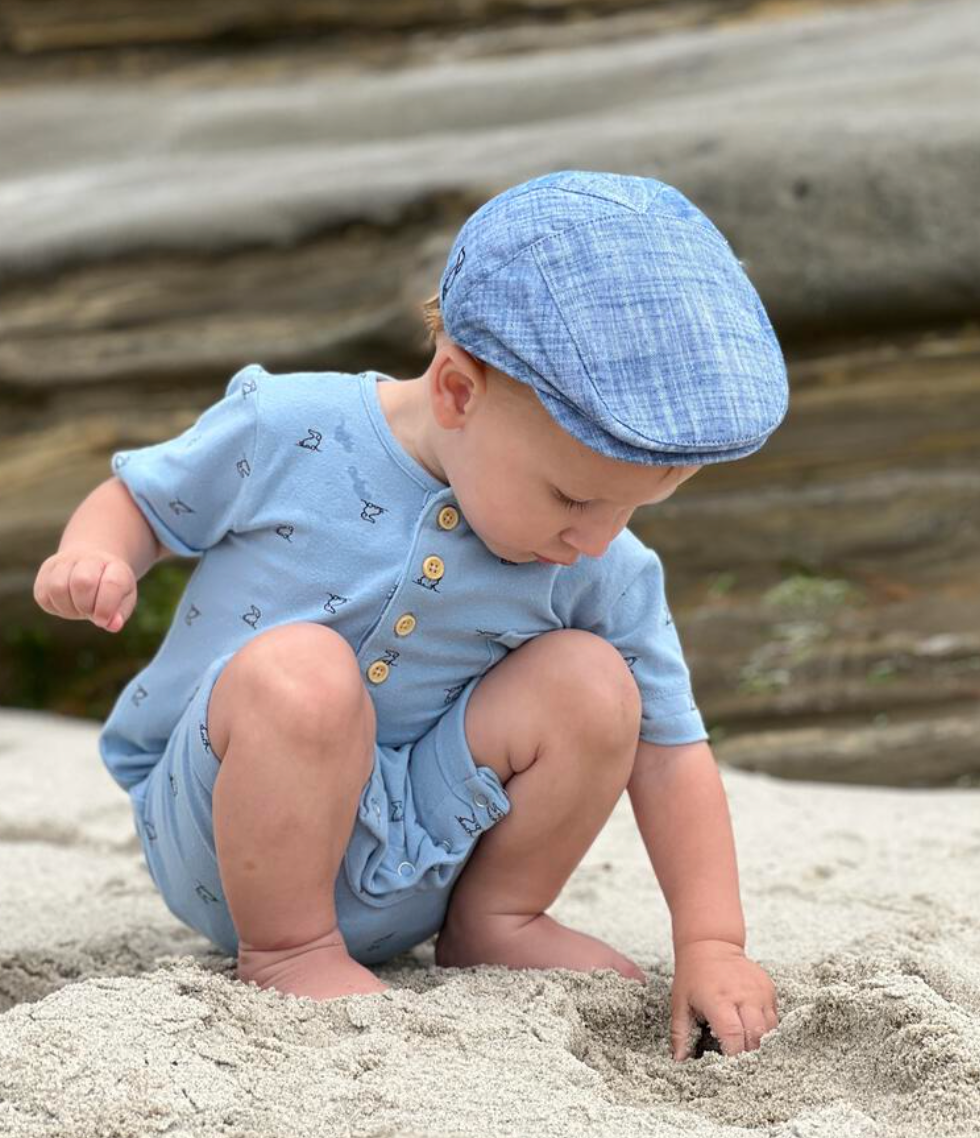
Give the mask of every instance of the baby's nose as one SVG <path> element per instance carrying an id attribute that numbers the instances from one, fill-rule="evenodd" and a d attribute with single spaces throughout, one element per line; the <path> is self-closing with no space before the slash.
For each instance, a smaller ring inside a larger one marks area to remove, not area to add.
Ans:
<path id="1" fill-rule="evenodd" d="M 562 535 L 563 540 L 570 546 L 583 555 L 594 558 L 603 556 L 614 539 L 624 527 L 619 524 L 611 533 L 609 527 L 577 528 Z"/>
<path id="2" fill-rule="evenodd" d="M 590 516 L 586 516 L 576 519 L 575 523 L 562 533 L 561 538 L 568 545 L 587 556 L 597 558 L 603 556 L 609 546 L 626 526 L 632 514 L 632 510 L 619 509 L 606 513 L 595 512 Z"/>

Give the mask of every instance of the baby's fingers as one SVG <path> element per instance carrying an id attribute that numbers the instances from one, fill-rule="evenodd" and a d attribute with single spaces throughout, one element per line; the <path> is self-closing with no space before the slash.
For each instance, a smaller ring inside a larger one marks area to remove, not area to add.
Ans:
<path id="1" fill-rule="evenodd" d="M 79 556 L 66 556 L 52 569 L 51 597 L 62 615 L 94 620 L 98 594 L 103 576 L 111 559 L 97 554 L 83 554 Z"/>
<path id="2" fill-rule="evenodd" d="M 34 589 L 35 600 L 44 611 L 65 619 L 85 619 L 89 613 L 79 611 L 72 598 L 69 586 L 69 579 L 77 560 L 57 553 L 45 560 L 38 573 Z M 105 562 L 103 558 L 97 565 L 97 574 L 93 583 L 92 598 Z"/>
<path id="3" fill-rule="evenodd" d="M 97 625 L 114 632 L 119 630 L 131 614 L 136 604 L 136 579 L 131 567 L 119 557 L 99 551 L 69 550 L 52 555 L 41 564 L 34 586 L 34 597 L 39 606 L 45 611 L 65 619 L 88 619 Z"/>
<path id="4" fill-rule="evenodd" d="M 91 610 L 91 620 L 98 626 L 112 632 L 119 631 L 134 608 L 136 599 L 136 583 L 134 574 L 128 565 L 118 560 L 111 560 L 104 567 L 99 580 L 93 606 Z"/>

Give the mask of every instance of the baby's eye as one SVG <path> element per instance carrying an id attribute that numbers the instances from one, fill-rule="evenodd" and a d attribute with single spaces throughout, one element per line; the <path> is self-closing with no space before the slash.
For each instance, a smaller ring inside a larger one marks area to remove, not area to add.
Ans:
<path id="1" fill-rule="evenodd" d="M 566 497 L 563 493 L 555 488 L 555 494 L 562 503 L 564 505 L 569 509 L 575 509 L 584 510 L 588 504 L 584 502 L 579 502 Z"/>

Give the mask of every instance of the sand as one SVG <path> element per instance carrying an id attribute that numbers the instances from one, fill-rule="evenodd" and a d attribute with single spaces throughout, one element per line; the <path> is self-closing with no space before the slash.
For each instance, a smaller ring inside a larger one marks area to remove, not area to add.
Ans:
<path id="1" fill-rule="evenodd" d="M 0 714 L 0 1129 L 5 1138 L 154 1135 L 447 1137 L 569 1135 L 817 1138 L 980 1135 L 980 790 L 886 790 L 784 781 L 723 769 L 736 835 L 750 955 L 767 969 L 778 989 L 780 1024 L 755 1051 L 674 1063 L 669 1053 L 670 919 L 625 798 L 551 911 L 556 918 L 610 940 L 649 972 L 645 989 L 614 974 L 434 968 L 430 941 L 378 971 L 393 988 L 383 995 L 314 1003 L 243 985 L 234 978 L 234 964 L 170 915 L 145 871 L 125 797 L 101 766 L 93 723 L 7 709 Z"/>

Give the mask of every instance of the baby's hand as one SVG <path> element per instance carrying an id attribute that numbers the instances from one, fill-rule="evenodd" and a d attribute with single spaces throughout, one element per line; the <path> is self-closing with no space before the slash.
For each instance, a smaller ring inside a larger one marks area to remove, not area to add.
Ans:
<path id="1" fill-rule="evenodd" d="M 691 1055 L 691 1031 L 697 1016 L 706 1021 L 712 1033 L 720 1043 L 723 1055 L 733 1055 L 743 1051 L 758 1049 L 760 1038 L 779 1025 L 775 987 L 765 970 L 745 956 L 741 947 L 724 941 L 705 940 L 692 942 L 675 948 L 675 971 L 671 1004 L 671 1043 L 674 1060 L 684 1060 Z"/>
<path id="2" fill-rule="evenodd" d="M 40 567 L 34 586 L 34 599 L 44 611 L 70 620 L 87 619 L 110 632 L 118 632 L 132 613 L 137 599 L 136 577 L 129 564 L 116 555 L 87 547 L 73 547 L 59 552 L 46 559 Z"/>

